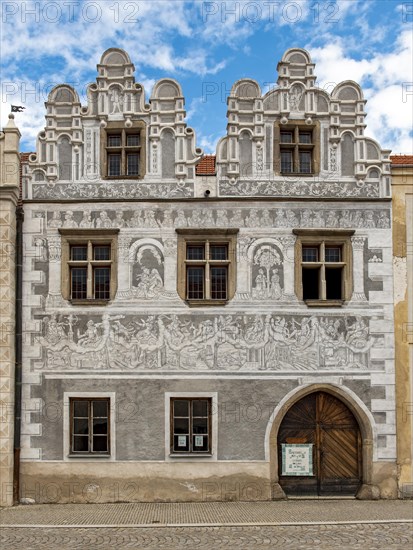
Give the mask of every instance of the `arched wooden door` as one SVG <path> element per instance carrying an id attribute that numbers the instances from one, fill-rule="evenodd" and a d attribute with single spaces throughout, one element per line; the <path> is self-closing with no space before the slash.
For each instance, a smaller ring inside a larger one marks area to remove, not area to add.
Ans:
<path id="1" fill-rule="evenodd" d="M 278 434 L 279 482 L 287 495 L 296 496 L 316 495 L 321 496 L 346 495 L 355 495 L 361 483 L 362 463 L 361 435 L 357 421 L 352 413 L 342 401 L 325 392 L 316 392 L 304 397 L 289 409 L 281 423 Z"/>

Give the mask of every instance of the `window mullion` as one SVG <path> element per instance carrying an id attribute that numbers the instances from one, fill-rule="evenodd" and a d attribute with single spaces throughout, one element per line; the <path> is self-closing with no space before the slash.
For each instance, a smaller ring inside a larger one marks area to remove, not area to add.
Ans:
<path id="1" fill-rule="evenodd" d="M 88 400 L 88 437 L 89 441 L 88 450 L 90 453 L 93 452 L 93 446 L 92 429 L 93 425 L 92 412 L 92 402 Z"/>
<path id="2" fill-rule="evenodd" d="M 91 241 L 88 241 L 88 251 L 87 255 L 88 259 L 87 270 L 87 298 L 89 299 L 93 299 L 93 269 L 92 265 L 93 255 L 93 246 Z"/>
<path id="3" fill-rule="evenodd" d="M 205 274 L 204 272 L 205 280 L 205 299 L 209 300 L 210 298 L 211 300 L 210 278 L 210 244 L 208 240 L 207 240 L 205 244 L 205 261 L 206 259 L 205 268 Z"/>

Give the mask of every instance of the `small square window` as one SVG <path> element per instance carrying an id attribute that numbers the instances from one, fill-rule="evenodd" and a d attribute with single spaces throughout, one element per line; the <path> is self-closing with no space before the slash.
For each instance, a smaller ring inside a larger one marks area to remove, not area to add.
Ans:
<path id="1" fill-rule="evenodd" d="M 127 137 L 127 145 L 128 147 L 132 147 L 139 146 L 140 144 L 140 138 L 139 134 L 128 134 Z"/>
<path id="2" fill-rule="evenodd" d="M 108 147 L 121 147 L 121 136 L 120 134 L 118 135 L 108 135 L 107 143 Z"/>

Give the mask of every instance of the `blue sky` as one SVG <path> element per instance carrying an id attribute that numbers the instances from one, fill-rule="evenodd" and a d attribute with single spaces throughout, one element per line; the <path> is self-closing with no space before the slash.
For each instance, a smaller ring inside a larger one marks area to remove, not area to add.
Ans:
<path id="1" fill-rule="evenodd" d="M 196 131 L 198 144 L 208 153 L 215 152 L 216 141 L 226 132 L 226 96 L 236 79 L 250 77 L 258 81 L 263 90 L 277 81 L 276 66 L 285 50 L 291 47 L 307 48 L 316 66 L 319 86 L 329 89 L 342 80 L 351 79 L 361 83 L 367 101 L 367 135 L 374 137 L 383 147 L 392 149 L 394 154 L 412 154 L 413 96 L 413 3 L 394 0 L 276 1 L 180 1 L 64 0 L 10 1 L 1 2 L 2 45 L 1 56 L 1 124 L 5 126 L 11 104 L 24 105 L 27 111 L 15 117 L 22 134 L 21 151 L 34 151 L 36 135 L 44 127 L 44 102 L 52 86 L 65 81 L 74 85 L 85 104 L 86 85 L 96 78 L 96 66 L 104 50 L 110 47 L 125 48 L 136 67 L 135 80 L 144 85 L 148 97 L 155 81 L 166 76 L 176 78 L 182 85 L 186 101 L 187 121 Z"/>

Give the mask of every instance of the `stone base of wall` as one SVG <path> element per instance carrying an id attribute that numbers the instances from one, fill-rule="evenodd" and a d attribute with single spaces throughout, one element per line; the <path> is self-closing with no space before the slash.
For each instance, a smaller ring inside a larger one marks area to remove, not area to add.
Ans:
<path id="1" fill-rule="evenodd" d="M 261 501 L 286 498 L 279 485 L 270 481 L 270 468 L 268 462 L 224 462 L 204 463 L 126 462 L 76 462 L 23 462 L 21 468 L 21 498 L 29 498 L 39 503 L 168 502 L 245 501 Z M 357 497 L 365 499 L 392 499 L 398 496 L 397 488 L 396 467 L 394 463 L 381 462 L 373 464 L 373 477 L 371 485 L 363 485 L 363 491 Z"/>

